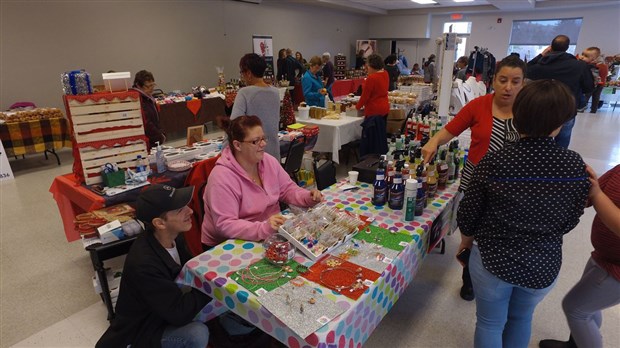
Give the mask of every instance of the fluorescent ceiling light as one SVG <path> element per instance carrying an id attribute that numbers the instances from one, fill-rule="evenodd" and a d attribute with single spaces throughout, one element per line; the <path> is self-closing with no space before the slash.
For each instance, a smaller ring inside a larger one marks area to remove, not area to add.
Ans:
<path id="1" fill-rule="evenodd" d="M 432 0 L 410 0 L 412 1 L 419 4 L 436 4 L 436 1 Z"/>
<path id="2" fill-rule="evenodd" d="M 453 1 L 458 3 L 465 2 L 472 2 L 475 0 L 453 0 Z"/>

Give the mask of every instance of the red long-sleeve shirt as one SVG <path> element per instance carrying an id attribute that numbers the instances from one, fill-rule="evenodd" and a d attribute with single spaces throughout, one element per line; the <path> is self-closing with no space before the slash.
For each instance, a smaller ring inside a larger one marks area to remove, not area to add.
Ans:
<path id="1" fill-rule="evenodd" d="M 379 71 L 368 76 L 364 82 L 362 88 L 362 94 L 356 106 L 358 110 L 365 106 L 364 114 L 366 117 L 373 116 L 385 116 L 389 113 L 390 107 L 388 98 L 389 76 L 386 71 Z"/>
<path id="2" fill-rule="evenodd" d="M 620 237 L 613 232 L 602 222 L 600 218 L 596 215 L 592 223 L 591 238 L 591 242 L 594 247 L 594 251 L 592 253 L 592 257 L 600 267 L 604 268 L 611 275 L 616 279 L 620 281 Z M 618 206 L 620 206 L 620 165 L 619 164 L 599 178 L 599 184 L 603 192 Z"/>

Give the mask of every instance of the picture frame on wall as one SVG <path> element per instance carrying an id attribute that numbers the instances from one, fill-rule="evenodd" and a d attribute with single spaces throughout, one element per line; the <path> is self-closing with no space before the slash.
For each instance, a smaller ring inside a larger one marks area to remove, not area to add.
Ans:
<path id="1" fill-rule="evenodd" d="M 370 55 L 377 52 L 377 41 L 375 40 L 357 40 L 356 45 L 356 52 L 364 51 L 363 57 L 366 58 Z"/>
<path id="2" fill-rule="evenodd" d="M 195 143 L 203 140 L 204 136 L 204 125 L 199 125 L 197 126 L 188 127 L 187 130 L 187 146 L 191 146 Z"/>

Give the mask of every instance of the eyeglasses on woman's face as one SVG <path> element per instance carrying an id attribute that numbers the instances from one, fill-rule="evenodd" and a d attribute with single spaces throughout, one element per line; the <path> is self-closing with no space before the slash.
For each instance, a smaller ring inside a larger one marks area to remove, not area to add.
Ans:
<path id="1" fill-rule="evenodd" d="M 262 136 L 262 137 L 251 140 L 246 140 L 240 141 L 244 143 L 249 143 L 256 146 L 263 142 L 266 144 L 267 142 L 267 138 L 264 136 Z"/>

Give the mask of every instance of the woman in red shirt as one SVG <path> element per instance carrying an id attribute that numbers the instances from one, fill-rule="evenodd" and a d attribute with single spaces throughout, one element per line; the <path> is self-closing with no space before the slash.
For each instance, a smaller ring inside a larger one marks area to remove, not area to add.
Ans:
<path id="1" fill-rule="evenodd" d="M 516 97 L 523 86 L 526 64 L 517 57 L 510 55 L 498 63 L 492 85 L 494 93 L 479 97 L 467 103 L 451 122 L 431 138 L 422 149 L 423 158 L 425 163 L 435 156 L 438 146 L 445 144 L 468 128 L 471 129 L 471 143 L 467 160 L 463 169 L 458 195 L 455 202 L 457 208 L 471 178 L 474 168 L 487 152 L 499 150 L 506 144 L 514 143 L 519 139 L 519 135 L 514 126 L 512 108 Z M 464 300 L 471 301 L 475 298 L 468 267 L 465 262 L 463 274 L 463 286 L 459 294 Z M 463 235 L 459 251 L 471 249 L 474 239 Z"/>
<path id="2" fill-rule="evenodd" d="M 356 106 L 359 111 L 364 106 L 365 121 L 362 124 L 362 137 L 360 147 L 360 156 L 362 157 L 368 154 L 384 154 L 388 151 L 386 127 L 386 119 L 390 109 L 388 97 L 389 77 L 388 73 L 384 69 L 384 63 L 382 57 L 377 54 L 373 54 L 367 57 L 366 67 L 368 72 L 368 76 L 362 86 L 362 94 Z"/>

